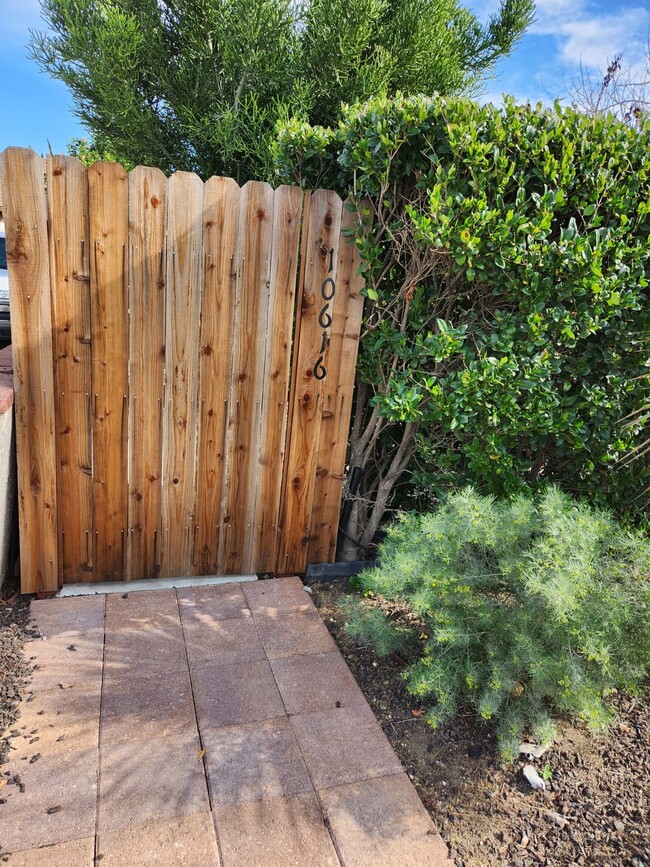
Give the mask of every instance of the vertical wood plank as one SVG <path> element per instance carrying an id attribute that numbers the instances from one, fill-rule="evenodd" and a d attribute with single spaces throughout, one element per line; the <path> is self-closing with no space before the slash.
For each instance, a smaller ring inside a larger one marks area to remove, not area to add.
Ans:
<path id="1" fill-rule="evenodd" d="M 25 593 L 53 591 L 58 588 L 58 548 L 57 544 L 55 414 L 52 351 L 50 276 L 47 223 L 47 209 L 42 160 L 30 149 L 8 148 L 0 156 L 0 182 L 2 186 L 9 276 L 13 347 L 20 542 L 21 590 Z"/>
<path id="2" fill-rule="evenodd" d="M 48 156 L 47 161 L 48 195 L 48 214 L 50 226 L 50 265 L 52 296 L 52 330 L 54 349 L 55 400 L 57 441 L 58 537 L 60 579 L 63 584 L 94 580 L 92 546 L 93 534 L 92 505 L 91 338 L 90 311 L 88 194 L 87 170 L 77 158 L 66 156 Z"/>
<path id="3" fill-rule="evenodd" d="M 163 444 L 162 515 L 162 547 L 161 576 L 183 576 L 191 574 L 194 527 L 197 420 L 198 358 L 202 241 L 203 183 L 197 175 L 185 172 L 177 172 L 168 180 L 167 233 L 167 278 L 165 368 L 166 381 Z"/>
<path id="4" fill-rule="evenodd" d="M 335 560 L 339 518 L 353 396 L 357 358 L 364 300 L 361 291 L 365 280 L 357 273 L 362 263 L 354 239 L 344 235 L 355 228 L 357 214 L 344 206 L 338 250 L 338 266 L 328 361 L 328 374 L 324 382 L 325 386 L 322 405 L 320 435 L 311 522 L 310 539 L 307 563 L 331 562 Z"/>
<path id="5" fill-rule="evenodd" d="M 231 393 L 227 437 L 227 465 L 220 555 L 221 569 L 224 574 L 248 572 L 252 569 L 252 545 L 261 413 L 261 394 L 264 372 L 271 261 L 274 192 L 268 184 L 250 181 L 242 188 L 239 227 L 238 266 Z"/>
<path id="6" fill-rule="evenodd" d="M 306 257 L 304 285 L 298 313 L 301 319 L 299 344 L 294 351 L 294 363 L 296 367 L 296 384 L 290 418 L 290 435 L 288 455 L 285 461 L 280 543 L 277 567 L 278 572 L 303 571 L 306 566 L 317 461 L 324 385 L 323 372 L 328 370 L 329 323 L 325 314 L 331 309 L 332 290 L 336 287 L 338 260 L 338 244 L 343 205 L 337 194 L 331 191 L 319 190 L 313 193 L 306 241 L 302 246 L 302 254 Z M 331 297 L 327 308 L 327 296 Z"/>
<path id="7" fill-rule="evenodd" d="M 120 164 L 97 162 L 88 171 L 89 197 L 91 318 L 92 351 L 93 455 L 94 581 L 121 580 L 124 574 L 127 513 L 128 350 L 127 246 L 128 236 L 128 175 Z"/>
<path id="8" fill-rule="evenodd" d="M 257 473 L 257 492 L 254 503 L 253 529 L 251 559 L 251 572 L 267 572 L 275 570 L 278 535 L 278 527 L 288 410 L 289 377 L 295 308 L 296 284 L 302 211 L 303 193 L 298 187 L 281 186 L 275 191 L 269 307 L 265 331 L 267 338 L 264 381 L 261 386 L 262 414 L 260 429 L 260 444 Z"/>
<path id="9" fill-rule="evenodd" d="M 151 168 L 138 167 L 129 174 L 129 342 L 130 346 L 129 401 L 129 483 L 127 556 L 126 579 L 157 577 L 160 572 L 162 446 L 162 417 L 164 394 L 166 235 L 167 180 L 161 171 Z"/>
<path id="10" fill-rule="evenodd" d="M 217 574 L 220 570 L 219 557 L 220 517 L 225 465 L 225 435 L 231 377 L 233 342 L 233 324 L 237 271 L 237 253 L 240 189 L 233 179 L 214 176 L 206 182 L 204 190 L 203 219 L 203 272 L 202 276 L 199 375 L 199 436 L 197 450 L 197 504 L 193 572 L 200 575 Z"/>

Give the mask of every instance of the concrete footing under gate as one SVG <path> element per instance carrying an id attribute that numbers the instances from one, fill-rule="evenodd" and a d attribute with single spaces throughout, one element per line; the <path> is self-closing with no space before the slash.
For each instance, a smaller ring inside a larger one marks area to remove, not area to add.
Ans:
<path id="1" fill-rule="evenodd" d="M 233 575 L 231 576 L 209 576 L 175 577 L 117 582 L 84 583 L 64 585 L 56 596 L 62 597 L 117 593 L 174 589 L 256 581 L 258 575 Z"/>

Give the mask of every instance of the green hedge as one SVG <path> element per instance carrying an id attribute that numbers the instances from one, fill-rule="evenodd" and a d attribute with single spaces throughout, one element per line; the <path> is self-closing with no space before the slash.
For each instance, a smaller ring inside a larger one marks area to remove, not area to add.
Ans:
<path id="1" fill-rule="evenodd" d="M 650 334 L 650 124 L 638 131 L 608 118 L 591 119 L 568 109 L 519 106 L 510 100 L 502 110 L 461 99 L 397 97 L 347 109 L 339 129 L 329 130 L 293 121 L 281 128 L 275 155 L 281 179 L 309 186 L 328 186 L 369 200 L 358 237 L 367 279 L 366 327 L 358 367 L 367 397 L 358 406 L 357 440 L 380 419 L 374 454 L 395 452 L 406 433 L 413 438 L 413 456 L 406 470 L 410 484 L 392 503 L 425 506 L 458 484 L 470 483 L 486 493 L 509 494 L 548 479 L 636 519 L 647 519 L 648 462 L 641 457 L 648 423 Z M 358 523 L 372 519 L 383 470 L 380 459 L 372 466 L 366 449 Z"/>

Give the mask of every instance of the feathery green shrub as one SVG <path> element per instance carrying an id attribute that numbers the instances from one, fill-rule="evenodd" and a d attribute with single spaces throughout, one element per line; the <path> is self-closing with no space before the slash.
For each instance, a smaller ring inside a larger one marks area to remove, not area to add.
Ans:
<path id="1" fill-rule="evenodd" d="M 496 720 L 500 750 L 505 758 L 513 759 L 524 731 L 548 744 L 554 735 L 553 715 L 564 714 L 584 720 L 592 730 L 605 730 L 612 717 L 604 699 L 613 688 L 633 691 L 650 672 L 650 540 L 642 534 L 623 530 L 608 512 L 598 511 L 550 487 L 536 496 L 520 495 L 505 501 L 477 494 L 471 487 L 454 494 L 435 514 L 405 515 L 390 527 L 380 553 L 380 566 L 361 575 L 361 587 L 370 595 L 402 603 L 419 616 L 420 624 L 409 630 L 370 600 L 346 599 L 347 629 L 354 637 L 369 640 L 381 654 L 419 644 L 420 653 L 403 673 L 411 693 L 434 699 L 426 720 L 435 728 L 450 718 L 463 703 L 471 705 L 484 720 Z"/>

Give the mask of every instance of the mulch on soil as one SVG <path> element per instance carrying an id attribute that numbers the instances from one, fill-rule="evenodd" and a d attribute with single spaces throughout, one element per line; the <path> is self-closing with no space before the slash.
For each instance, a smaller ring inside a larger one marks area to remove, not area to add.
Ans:
<path id="1" fill-rule="evenodd" d="M 521 773 L 525 760 L 504 768 L 497 753 L 493 729 L 468 712 L 440 731 L 434 731 L 418 714 L 425 706 L 408 693 L 400 677 L 403 667 L 399 659 L 383 660 L 348 636 L 343 629 L 344 618 L 337 607 L 338 598 L 346 590 L 343 583 L 312 583 L 313 599 L 384 730 L 449 847 L 452 858 L 459 867 L 554 865 L 599 865 L 603 867 L 650 867 L 650 686 L 637 698 L 614 696 L 618 720 L 609 738 L 591 736 L 583 726 L 562 722 L 555 746 L 540 759 L 532 761 L 541 773 L 548 763 L 546 791 L 533 791 Z"/>
<path id="2" fill-rule="evenodd" d="M 18 705 L 29 681 L 31 668 L 23 653 L 23 645 L 26 637 L 33 631 L 28 624 L 29 614 L 29 598 L 20 596 L 18 592 L 17 581 L 13 579 L 7 579 L 2 587 L 0 595 L 0 765 L 6 760 L 10 742 L 3 735 L 16 718 Z"/>

